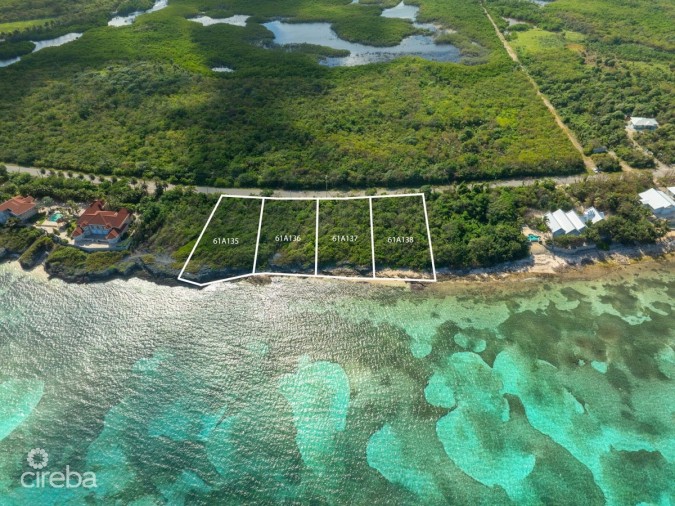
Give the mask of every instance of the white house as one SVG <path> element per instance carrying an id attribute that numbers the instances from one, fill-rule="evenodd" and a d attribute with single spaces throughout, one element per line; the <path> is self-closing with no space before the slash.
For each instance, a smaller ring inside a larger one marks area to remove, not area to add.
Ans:
<path id="1" fill-rule="evenodd" d="M 561 235 L 577 235 L 583 231 L 586 227 L 581 217 L 573 210 L 566 212 L 559 209 L 551 213 L 551 211 L 545 215 L 545 219 L 554 238 Z"/>
<path id="2" fill-rule="evenodd" d="M 595 207 L 591 207 L 587 209 L 583 212 L 582 220 L 586 223 L 590 222 L 593 224 L 597 223 L 605 218 L 605 213 L 598 211 Z"/>
<path id="3" fill-rule="evenodd" d="M 675 200 L 664 192 L 653 188 L 639 194 L 640 199 L 642 204 L 650 209 L 654 215 L 660 218 L 670 219 L 675 218 Z"/>
<path id="4" fill-rule="evenodd" d="M 671 194 L 671 196 L 675 197 L 675 186 L 673 187 L 669 187 L 667 188 L 669 193 Z"/>
<path id="5" fill-rule="evenodd" d="M 29 196 L 27 197 L 16 196 L 0 205 L 0 224 L 4 224 L 11 218 L 15 218 L 21 221 L 25 221 L 34 216 L 37 212 L 37 204 L 34 198 Z"/>
<path id="6" fill-rule="evenodd" d="M 636 131 L 651 130 L 656 130 L 659 126 L 657 120 L 653 118 L 635 117 L 631 117 L 629 123 L 631 128 Z"/>

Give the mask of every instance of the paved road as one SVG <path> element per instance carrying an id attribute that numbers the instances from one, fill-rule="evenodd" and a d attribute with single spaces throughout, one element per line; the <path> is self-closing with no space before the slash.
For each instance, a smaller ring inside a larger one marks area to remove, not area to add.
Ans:
<path id="1" fill-rule="evenodd" d="M 274 190 L 274 197 L 298 197 L 317 198 L 334 197 L 348 194 L 355 196 L 370 194 L 374 191 L 378 194 L 393 194 L 414 193 L 419 191 L 419 187 L 395 188 L 394 189 L 378 188 L 371 190 L 359 189 L 346 192 L 338 190 Z M 252 195 L 260 195 L 261 190 L 256 188 L 222 188 L 203 186 L 196 186 L 196 191 L 200 193 L 212 193 L 247 196 Z M 532 184 L 543 178 L 523 178 L 519 179 L 501 180 L 486 183 L 491 186 L 498 187 L 514 187 Z M 26 167 L 13 164 L 5 164 L 9 172 L 18 173 L 26 173 L 36 177 L 44 177 L 40 168 Z M 553 180 L 558 184 L 569 184 L 579 181 L 585 174 L 579 175 L 547 178 Z M 102 176 L 97 176 L 92 182 L 97 185 L 104 181 L 110 181 L 112 177 Z M 148 192 L 154 192 L 156 187 L 154 182 L 147 180 Z M 432 185 L 435 190 L 444 190 L 449 188 L 453 185 Z M 177 186 L 175 185 L 167 185 L 168 190 Z M 75 176 L 80 174 L 70 170 Z M 85 180 L 90 181 L 87 174 Z"/>

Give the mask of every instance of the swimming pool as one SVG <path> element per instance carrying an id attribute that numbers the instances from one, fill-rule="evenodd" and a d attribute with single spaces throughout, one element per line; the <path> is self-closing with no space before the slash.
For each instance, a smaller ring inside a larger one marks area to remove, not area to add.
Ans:
<path id="1" fill-rule="evenodd" d="M 61 218 L 62 220 L 63 216 L 62 213 L 57 213 L 59 212 L 55 213 L 50 217 L 48 221 L 53 222 L 58 222 Z"/>

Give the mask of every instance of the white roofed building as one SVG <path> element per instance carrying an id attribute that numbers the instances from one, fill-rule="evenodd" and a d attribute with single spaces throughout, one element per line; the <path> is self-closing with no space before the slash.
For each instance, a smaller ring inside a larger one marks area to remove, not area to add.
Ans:
<path id="1" fill-rule="evenodd" d="M 660 218 L 670 219 L 675 218 L 675 200 L 664 192 L 653 188 L 639 194 L 640 200 L 642 204 L 650 209 L 654 215 Z"/>
<path id="2" fill-rule="evenodd" d="M 671 195 L 671 196 L 675 197 L 675 186 L 673 187 L 668 187 L 668 191 Z"/>
<path id="3" fill-rule="evenodd" d="M 656 119 L 652 118 L 636 117 L 631 117 L 629 123 L 631 128 L 636 131 L 649 130 L 653 130 L 658 129 L 659 125 Z"/>
<path id="4" fill-rule="evenodd" d="M 573 210 L 566 212 L 560 209 L 550 212 L 545 215 L 545 220 L 554 238 L 561 235 L 577 235 L 583 231 L 586 227 L 581 217 Z"/>
<path id="5" fill-rule="evenodd" d="M 605 214 L 599 211 L 594 207 L 590 207 L 584 211 L 582 219 L 586 223 L 590 222 L 594 224 L 604 219 L 605 218 Z"/>

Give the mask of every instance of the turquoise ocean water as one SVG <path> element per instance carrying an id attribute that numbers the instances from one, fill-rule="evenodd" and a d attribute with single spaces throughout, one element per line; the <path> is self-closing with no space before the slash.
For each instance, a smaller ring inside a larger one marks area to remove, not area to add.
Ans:
<path id="1" fill-rule="evenodd" d="M 0 266 L 0 505 L 11 504 L 370 504 L 533 504 L 675 504 L 675 266 L 654 263 L 623 269 L 619 274 L 593 279 L 443 284 L 417 291 L 399 287 L 299 279 L 274 280 L 270 285 L 226 284 L 203 291 L 158 286 L 138 280 L 71 286 L 5 265 Z M 43 471 L 95 472 L 97 488 L 22 487 L 21 474 L 33 471 L 25 458 L 32 448 L 43 448 L 50 458 Z"/>

